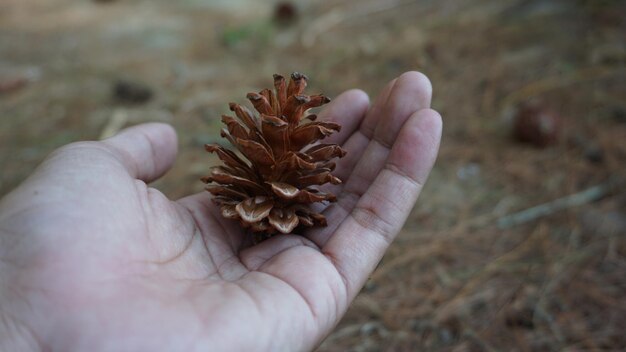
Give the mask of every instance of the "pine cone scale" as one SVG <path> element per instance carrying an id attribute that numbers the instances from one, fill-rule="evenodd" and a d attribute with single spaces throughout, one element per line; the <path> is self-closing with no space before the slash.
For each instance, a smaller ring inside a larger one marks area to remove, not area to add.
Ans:
<path id="1" fill-rule="evenodd" d="M 242 220 L 249 223 L 253 223 L 258 222 L 262 220 L 269 215 L 270 212 L 273 208 L 274 203 L 272 200 L 262 196 L 255 196 L 257 197 L 252 197 L 245 200 L 236 205 L 235 209 L 240 216 Z"/>

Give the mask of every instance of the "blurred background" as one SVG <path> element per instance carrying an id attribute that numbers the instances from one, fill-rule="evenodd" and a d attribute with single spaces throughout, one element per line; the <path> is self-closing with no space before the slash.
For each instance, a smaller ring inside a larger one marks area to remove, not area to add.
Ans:
<path id="1" fill-rule="evenodd" d="M 219 140 L 220 115 L 228 112 L 228 102 L 245 103 L 245 93 L 272 86 L 272 73 L 306 72 L 310 79 L 310 92 L 323 92 L 332 97 L 347 89 L 360 87 L 374 97 L 386 82 L 407 70 L 420 70 L 431 78 L 434 88 L 433 106 L 444 116 L 444 134 L 439 159 L 417 205 L 402 232 L 345 317 L 318 351 L 412 351 L 417 350 L 470 351 L 598 351 L 626 349 L 626 80 L 626 2 L 617 0 L 468 0 L 288 1 L 284 2 L 241 0 L 0 0 L 0 196 L 17 186 L 52 149 L 75 140 L 105 138 L 126 126 L 151 120 L 174 124 L 180 138 L 180 153 L 173 170 L 155 185 L 173 199 L 203 189 L 199 179 L 216 160 L 203 151 L 202 144 Z"/>

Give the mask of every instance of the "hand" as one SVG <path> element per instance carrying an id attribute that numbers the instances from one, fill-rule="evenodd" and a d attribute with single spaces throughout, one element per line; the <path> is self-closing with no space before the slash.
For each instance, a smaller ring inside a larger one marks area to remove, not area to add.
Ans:
<path id="1" fill-rule="evenodd" d="M 0 350 L 103 351 L 296 351 L 313 349 L 334 328 L 404 223 L 417 198 L 437 155 L 441 131 L 441 118 L 430 108 L 431 88 L 426 76 L 411 71 L 390 82 L 370 109 L 366 93 L 355 89 L 342 94 L 320 114 L 320 118 L 339 122 L 344 128 L 331 138 L 349 152 L 335 172 L 345 183 L 332 189 L 340 200 L 324 210 L 330 226 L 295 235 L 279 235 L 252 247 L 240 250 L 245 235 L 238 225 L 222 218 L 205 191 L 173 202 L 145 183 L 155 181 L 171 167 L 176 155 L 176 135 L 172 128 L 163 124 L 146 124 L 132 127 L 105 141 L 72 143 L 52 153 L 25 182 L 0 202 Z"/>

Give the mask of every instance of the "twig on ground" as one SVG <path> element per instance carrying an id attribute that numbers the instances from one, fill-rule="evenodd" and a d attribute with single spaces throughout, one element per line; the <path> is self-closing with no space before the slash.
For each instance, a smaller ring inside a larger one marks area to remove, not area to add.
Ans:
<path id="1" fill-rule="evenodd" d="M 497 226 L 501 229 L 506 229 L 544 217 L 565 209 L 583 205 L 600 199 L 609 194 L 614 187 L 612 181 L 604 184 L 594 186 L 583 191 L 561 198 L 512 214 L 502 217 L 497 220 Z"/>

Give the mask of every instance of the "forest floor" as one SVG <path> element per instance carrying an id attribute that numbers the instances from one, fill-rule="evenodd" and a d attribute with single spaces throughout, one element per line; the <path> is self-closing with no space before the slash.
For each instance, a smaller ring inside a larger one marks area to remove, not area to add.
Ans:
<path id="1" fill-rule="evenodd" d="M 245 94 L 271 85 L 271 74 L 301 71 L 311 77 L 310 90 L 334 96 L 347 89 L 360 87 L 374 97 L 385 82 L 408 70 L 419 70 L 430 76 L 434 89 L 433 107 L 444 116 L 444 133 L 439 159 L 404 229 L 344 318 L 318 351 L 483 351 L 626 350 L 626 98 L 626 4 L 622 1 L 549 0 L 295 1 L 297 16 L 288 23 L 276 23 L 272 2 L 233 0 L 142 1 L 138 0 L 2 0 L 0 10 L 0 196 L 17 186 L 52 149 L 69 142 L 106 136 L 127 125 L 154 120 L 174 124 L 180 138 L 179 157 L 172 171 L 154 185 L 173 199 L 204 189 L 199 179 L 215 161 L 201 147 L 219 138 L 220 119 L 230 101 L 244 103 Z M 520 143 L 511 137 L 512 120 L 521 103 L 539 101 L 544 112 L 558 117 L 557 142 L 545 148 Z M 141 83 L 151 94 L 126 103 L 111 94 L 120 81 Z M 507 216 L 546 203 L 546 207 L 514 217 Z"/>

